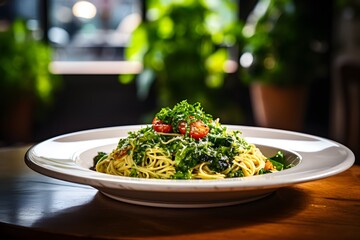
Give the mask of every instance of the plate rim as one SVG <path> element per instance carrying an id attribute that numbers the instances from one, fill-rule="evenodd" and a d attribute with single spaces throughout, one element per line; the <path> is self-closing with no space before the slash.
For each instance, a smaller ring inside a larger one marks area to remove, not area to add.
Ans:
<path id="1" fill-rule="evenodd" d="M 107 188 L 123 190 L 142 191 L 192 192 L 227 191 L 251 191 L 259 189 L 275 189 L 291 185 L 320 179 L 335 175 L 348 169 L 355 163 L 355 157 L 353 152 L 344 145 L 335 141 L 325 138 L 305 133 L 297 132 L 286 130 L 260 127 L 240 125 L 222 124 L 227 127 L 232 128 L 245 129 L 250 131 L 255 130 L 280 133 L 289 134 L 331 142 L 337 145 L 346 152 L 347 158 L 335 166 L 324 171 L 307 177 L 290 179 L 283 181 L 285 176 L 289 173 L 295 174 L 301 174 L 296 172 L 296 168 L 300 166 L 305 159 L 301 159 L 300 163 L 292 169 L 288 169 L 283 171 L 264 175 L 238 178 L 230 178 L 218 180 L 192 180 L 152 179 L 145 179 L 130 177 L 124 177 L 111 175 L 103 173 L 99 173 L 89 169 L 88 172 L 91 173 L 91 177 L 84 177 L 62 172 L 57 172 L 35 163 L 37 156 L 32 155 L 34 150 L 41 144 L 45 144 L 60 138 L 69 137 L 79 134 L 90 134 L 95 132 L 108 131 L 119 129 L 137 129 L 151 124 L 138 124 L 89 129 L 59 135 L 40 142 L 30 147 L 25 154 L 24 159 L 27 166 L 38 173 L 61 180 L 82 184 L 89 185 L 95 188 Z M 275 181 L 271 180 L 280 175 L 279 179 Z M 284 149 L 291 152 L 298 152 L 288 149 Z M 264 185 L 264 179 L 269 182 Z M 73 161 L 75 159 L 66 159 Z M 245 184 L 250 182 L 252 184 Z"/>

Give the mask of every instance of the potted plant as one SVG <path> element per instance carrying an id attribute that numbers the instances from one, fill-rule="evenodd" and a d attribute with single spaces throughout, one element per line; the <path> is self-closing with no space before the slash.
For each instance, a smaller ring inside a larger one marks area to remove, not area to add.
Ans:
<path id="1" fill-rule="evenodd" d="M 321 41 L 323 36 L 319 35 L 320 31 L 311 28 L 311 23 L 307 18 L 307 12 L 302 1 L 284 0 L 259 0 L 247 19 L 243 29 L 244 43 L 240 59 L 240 75 L 243 82 L 249 85 L 250 95 L 256 124 L 265 127 L 271 127 L 292 130 L 303 130 L 304 119 L 306 110 L 308 88 L 314 80 L 323 62 L 324 48 Z"/>
<path id="2" fill-rule="evenodd" d="M 127 60 L 140 61 L 145 68 L 140 75 L 120 75 L 120 82 L 125 83 L 136 81 L 140 98 L 146 99 L 151 88 L 156 89 L 157 103 L 161 106 L 172 106 L 185 98 L 190 102 L 202 102 L 203 106 L 210 112 L 224 116 L 226 111 L 231 111 L 233 120 L 239 113 L 239 109 L 233 106 L 230 99 L 222 90 L 229 72 L 237 71 L 230 67 L 236 65 L 231 60 L 229 51 L 237 44 L 241 35 L 241 25 L 237 17 L 237 6 L 235 2 L 230 0 L 220 1 L 190 1 L 186 0 L 174 1 L 165 1 L 155 0 L 147 1 L 146 18 L 134 32 L 130 43 L 125 52 Z"/>
<path id="3" fill-rule="evenodd" d="M 1 127 L 0 132 L 5 141 L 13 142 L 16 141 L 30 141 L 35 107 L 40 105 L 44 106 L 50 103 L 52 99 L 54 91 L 58 87 L 60 82 L 58 77 L 51 74 L 48 68 L 51 58 L 51 49 L 43 42 L 34 38 L 33 32 L 27 29 L 26 24 L 23 20 L 17 19 L 12 23 L 1 27 L 0 32 L 0 117 Z"/>

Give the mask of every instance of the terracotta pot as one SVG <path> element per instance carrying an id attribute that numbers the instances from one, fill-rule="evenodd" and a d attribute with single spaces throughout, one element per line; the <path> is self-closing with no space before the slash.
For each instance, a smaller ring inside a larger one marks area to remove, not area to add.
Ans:
<path id="1" fill-rule="evenodd" d="M 307 91 L 306 87 L 281 87 L 256 83 L 255 83 L 250 86 L 250 94 L 255 124 L 262 127 L 299 131 L 303 131 L 307 100 Z"/>
<path id="2" fill-rule="evenodd" d="M 25 95 L 26 96 L 21 96 L 14 101 L 9 103 L 7 113 L 2 120 L 3 125 L 2 127 L 2 131 L 6 141 L 10 143 L 27 142 L 31 141 L 32 137 L 33 125 L 33 116 L 35 101 L 33 96 L 29 96 Z"/>

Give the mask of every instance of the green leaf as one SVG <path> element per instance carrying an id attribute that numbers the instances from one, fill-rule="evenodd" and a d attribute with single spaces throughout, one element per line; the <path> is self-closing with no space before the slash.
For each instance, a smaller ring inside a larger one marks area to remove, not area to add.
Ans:
<path id="1" fill-rule="evenodd" d="M 211 73 L 220 73 L 224 72 L 224 65 L 226 61 L 228 58 L 228 54 L 226 49 L 220 49 L 210 55 L 206 60 L 205 65 L 207 70 Z"/>
<path id="2" fill-rule="evenodd" d="M 118 76 L 118 79 L 120 83 L 124 84 L 128 84 L 132 82 L 135 78 L 135 75 L 133 74 L 122 74 Z"/>
<path id="3" fill-rule="evenodd" d="M 269 158 L 269 159 L 275 168 L 279 171 L 285 169 L 283 168 L 287 168 L 286 164 L 285 157 L 282 151 L 278 151 L 277 154 Z"/>
<path id="4" fill-rule="evenodd" d="M 129 45 L 126 50 L 125 53 L 125 57 L 127 60 L 134 61 L 143 61 L 143 60 L 145 54 L 148 50 L 149 46 L 148 41 L 148 37 L 147 33 L 146 28 L 143 23 L 139 25 L 139 26 L 132 34 Z"/>
<path id="5" fill-rule="evenodd" d="M 269 158 L 271 160 L 278 162 L 282 164 L 285 164 L 285 157 L 282 151 L 278 151 L 277 154 Z"/>

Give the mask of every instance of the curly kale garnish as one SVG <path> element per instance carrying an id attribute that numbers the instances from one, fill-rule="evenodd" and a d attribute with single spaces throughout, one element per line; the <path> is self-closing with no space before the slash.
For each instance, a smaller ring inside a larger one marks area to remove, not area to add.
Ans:
<path id="1" fill-rule="evenodd" d="M 165 123 L 171 124 L 173 129 L 173 130 L 177 132 L 178 126 L 181 121 L 186 121 L 188 124 L 197 120 L 201 120 L 204 124 L 210 124 L 213 120 L 212 116 L 204 111 L 200 103 L 188 104 L 187 100 L 183 100 L 174 106 L 172 109 L 168 107 L 163 108 L 154 116 L 158 119 L 161 120 Z"/>

